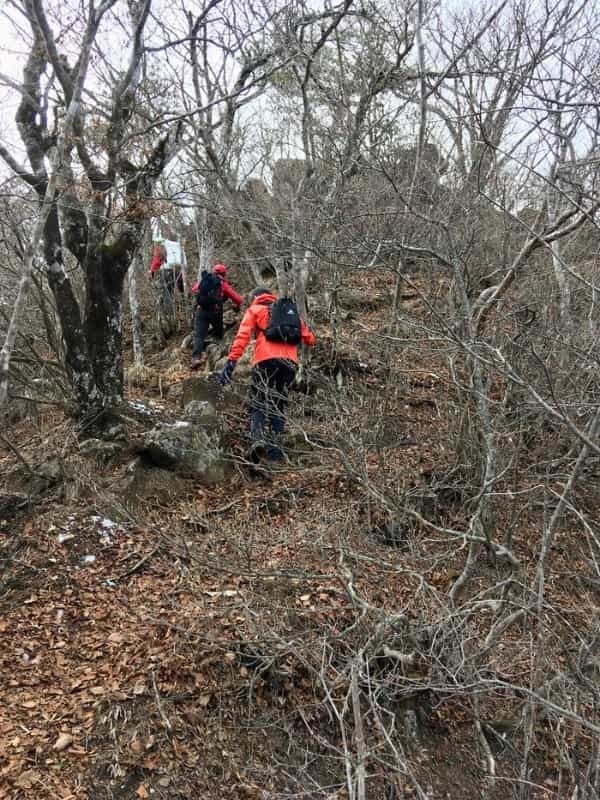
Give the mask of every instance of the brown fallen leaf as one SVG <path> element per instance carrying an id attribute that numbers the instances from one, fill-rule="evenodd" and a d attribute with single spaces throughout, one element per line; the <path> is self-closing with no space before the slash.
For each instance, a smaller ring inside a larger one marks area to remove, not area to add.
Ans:
<path id="1" fill-rule="evenodd" d="M 132 752 L 139 755 L 144 751 L 144 747 L 142 742 L 138 739 L 134 739 L 130 744 L 130 748 Z"/>
<path id="2" fill-rule="evenodd" d="M 73 743 L 73 735 L 66 733 L 61 733 L 53 746 L 53 750 L 60 752 L 64 750 L 68 747 Z"/>
<path id="3" fill-rule="evenodd" d="M 35 783 L 39 782 L 41 776 L 34 770 L 27 770 L 20 775 L 15 781 L 15 785 L 19 788 L 24 789 L 28 789 L 32 788 Z"/>
<path id="4" fill-rule="evenodd" d="M 136 793 L 136 795 L 140 798 L 144 799 L 149 797 L 148 791 L 145 784 L 143 783 L 137 788 Z"/>

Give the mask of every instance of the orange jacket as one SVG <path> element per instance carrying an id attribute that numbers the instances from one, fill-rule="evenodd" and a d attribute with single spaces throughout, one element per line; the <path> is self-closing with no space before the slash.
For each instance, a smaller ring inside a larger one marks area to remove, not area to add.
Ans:
<path id="1" fill-rule="evenodd" d="M 228 359 L 235 362 L 241 357 L 254 334 L 255 340 L 252 358 L 252 365 L 271 359 L 283 359 L 298 363 L 297 345 L 270 341 L 264 336 L 264 331 L 268 325 L 270 305 L 278 298 L 274 295 L 267 292 L 256 297 L 245 313 L 234 341 L 229 352 Z M 315 336 L 301 320 L 301 342 L 312 347 L 315 343 Z"/>

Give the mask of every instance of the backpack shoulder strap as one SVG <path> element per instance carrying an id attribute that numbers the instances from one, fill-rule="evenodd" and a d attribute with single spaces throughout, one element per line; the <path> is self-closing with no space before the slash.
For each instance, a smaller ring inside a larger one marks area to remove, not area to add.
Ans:
<path id="1" fill-rule="evenodd" d="M 257 321 L 256 327 L 257 331 L 258 331 L 264 335 L 267 329 L 267 327 L 263 328 L 258 324 L 258 319 Z M 261 304 L 261 307 L 264 307 L 269 309 L 269 314 L 271 308 L 276 301 L 270 301 L 269 303 Z M 268 319 L 267 321 L 267 326 L 268 324 Z"/>

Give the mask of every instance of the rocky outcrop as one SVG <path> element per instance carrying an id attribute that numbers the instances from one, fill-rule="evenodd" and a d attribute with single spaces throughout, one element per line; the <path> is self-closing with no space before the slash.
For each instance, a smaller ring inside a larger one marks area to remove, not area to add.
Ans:
<path id="1" fill-rule="evenodd" d="M 193 401 L 208 402 L 216 408 L 220 406 L 223 391 L 218 382 L 210 376 L 205 376 L 201 375 L 188 378 L 182 382 L 181 399 L 181 404 L 183 408 L 187 407 L 189 403 Z"/>
<path id="2" fill-rule="evenodd" d="M 124 506 L 129 509 L 136 509 L 152 498 L 162 503 L 167 504 L 182 491 L 181 478 L 176 472 L 149 466 L 142 457 L 138 457 L 126 467 L 124 475 L 118 484 L 114 487 Z M 114 513 L 119 514 L 118 509 Z"/>
<path id="3" fill-rule="evenodd" d="M 225 464 L 216 431 L 209 431 L 205 427 L 186 420 L 173 423 L 162 423 L 146 433 L 137 450 L 145 460 L 158 467 L 179 472 L 207 484 L 213 484 L 223 479 L 225 475 Z"/>
<path id="4" fill-rule="evenodd" d="M 79 448 L 79 454 L 87 458 L 93 459 L 101 464 L 106 464 L 123 451 L 125 445 L 121 442 L 115 441 L 106 441 L 94 438 L 90 438 L 81 442 Z"/>
<path id="5" fill-rule="evenodd" d="M 196 400 L 192 400 L 185 406 L 183 416 L 185 421 L 198 425 L 208 427 L 212 426 L 216 427 L 217 421 L 216 409 L 212 403 L 208 401 Z"/>

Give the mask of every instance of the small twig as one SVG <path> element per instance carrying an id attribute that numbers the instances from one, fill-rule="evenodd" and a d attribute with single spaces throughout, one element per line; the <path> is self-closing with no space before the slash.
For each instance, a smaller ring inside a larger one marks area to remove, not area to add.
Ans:
<path id="1" fill-rule="evenodd" d="M 166 729 L 170 732 L 172 729 L 172 725 L 169 720 L 165 713 L 161 702 L 159 693 L 156 681 L 155 673 L 152 671 L 152 680 L 155 697 L 158 710 L 164 725 Z"/>
<path id="2" fill-rule="evenodd" d="M 21 453 L 1 432 L 0 434 L 0 439 L 10 450 L 15 456 L 18 460 L 26 469 L 30 475 L 34 476 L 38 476 L 38 474 Z"/>
<path id="3" fill-rule="evenodd" d="M 161 549 L 162 543 L 153 550 L 145 555 L 128 570 L 111 579 L 112 580 L 120 580 L 133 574 L 137 571 Z"/>
<path id="4" fill-rule="evenodd" d="M 357 760 L 356 771 L 356 800 L 366 800 L 366 758 L 367 754 L 365 741 L 358 683 L 358 669 L 355 663 L 352 668 L 351 685 L 351 693 L 354 723 L 354 734 L 356 749 Z"/>
<path id="5" fill-rule="evenodd" d="M 213 509 L 206 510 L 203 514 L 205 516 L 223 513 L 233 507 L 243 502 L 244 498 L 237 498 L 223 506 Z"/>
<path id="6" fill-rule="evenodd" d="M 487 765 L 488 778 L 490 790 L 494 786 L 496 775 L 496 763 L 489 743 L 482 726 L 479 708 L 479 698 L 475 693 L 473 704 L 475 715 L 474 724 L 478 739 L 485 755 L 485 762 Z"/>
<path id="7" fill-rule="evenodd" d="M 416 652 L 407 653 L 403 653 L 397 650 L 384 645 L 383 648 L 383 653 L 385 657 L 393 659 L 404 665 L 411 666 L 415 664 L 417 656 Z"/>

